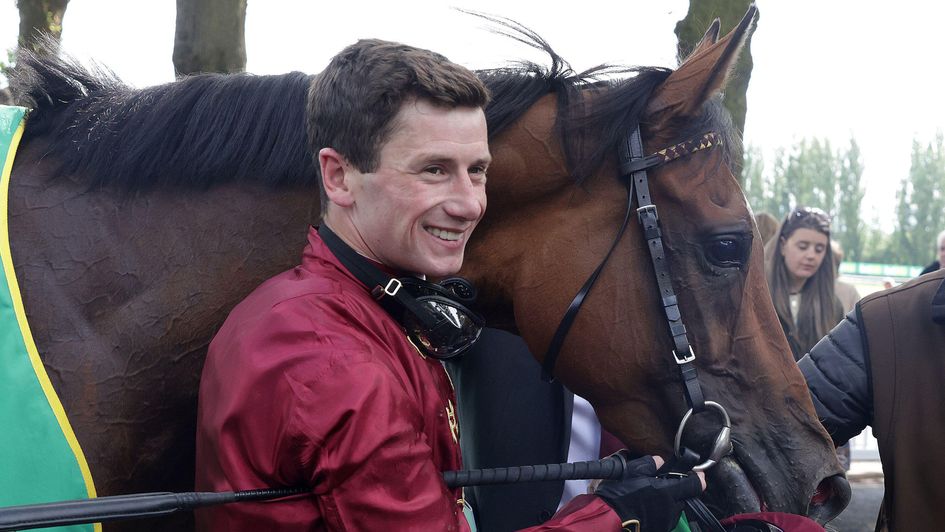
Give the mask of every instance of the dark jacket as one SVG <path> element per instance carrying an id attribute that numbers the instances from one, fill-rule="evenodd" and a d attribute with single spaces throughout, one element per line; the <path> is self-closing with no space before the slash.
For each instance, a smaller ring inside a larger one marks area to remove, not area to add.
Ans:
<path id="1" fill-rule="evenodd" d="M 941 480 L 941 472 L 945 470 L 945 458 L 940 451 L 945 444 L 945 342 L 945 269 L 916 279 L 892 289 L 873 294 L 860 301 L 854 311 L 811 350 L 798 364 L 808 383 L 818 415 L 836 443 L 842 443 L 870 424 L 877 438 L 885 476 L 885 496 L 876 530 L 936 530 L 945 522 L 945 484 Z"/>
<path id="2" fill-rule="evenodd" d="M 812 348 L 810 353 L 797 362 L 806 379 L 818 416 L 837 446 L 842 445 L 873 422 L 871 378 L 862 339 L 857 309 L 853 309 L 842 321 Z"/>
<path id="3" fill-rule="evenodd" d="M 935 272 L 941 268 L 940 261 L 934 261 L 923 269 L 919 274 L 922 275 L 929 273 Z"/>
<path id="4" fill-rule="evenodd" d="M 485 329 L 482 336 L 469 353 L 447 363 L 459 398 L 459 417 L 464 466 L 470 469 L 567 462 L 573 397 L 559 382 L 547 383 L 540 378 L 541 368 L 520 337 L 494 329 Z M 564 481 L 483 486 L 466 488 L 465 497 L 475 511 L 477 524 L 481 531 L 498 532 L 514 530 L 546 521 L 555 511 L 561 499 Z"/>

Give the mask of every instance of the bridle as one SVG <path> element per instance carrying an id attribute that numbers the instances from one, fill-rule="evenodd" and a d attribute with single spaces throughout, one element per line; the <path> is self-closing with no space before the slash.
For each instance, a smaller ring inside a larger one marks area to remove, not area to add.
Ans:
<path id="1" fill-rule="evenodd" d="M 627 136 L 619 150 L 620 175 L 627 177 L 628 200 L 626 213 L 620 228 L 608 252 L 571 302 L 556 330 L 545 356 L 542 367 L 543 377 L 546 381 L 552 381 L 555 364 L 568 332 L 582 304 L 620 240 L 629 223 L 633 209 L 634 196 L 637 204 L 637 218 L 643 230 L 661 299 L 668 330 L 673 342 L 672 356 L 678 367 L 683 382 L 685 398 L 689 409 L 683 417 L 676 434 L 675 451 L 677 458 L 682 457 L 685 451 L 681 445 L 682 434 L 689 419 L 709 407 L 717 411 L 724 422 L 708 458 L 692 469 L 701 470 L 709 468 L 731 451 L 729 415 L 719 403 L 705 400 L 695 364 L 696 357 L 688 338 L 671 280 L 670 272 L 664 249 L 657 208 L 653 203 L 649 192 L 647 171 L 690 154 L 722 145 L 719 133 L 711 132 L 644 156 L 641 133 L 638 124 Z"/>

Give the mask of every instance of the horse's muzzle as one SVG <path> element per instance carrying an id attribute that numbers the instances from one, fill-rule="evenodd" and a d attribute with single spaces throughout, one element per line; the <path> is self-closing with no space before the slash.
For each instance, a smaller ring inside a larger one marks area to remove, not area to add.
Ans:
<path id="1" fill-rule="evenodd" d="M 833 475 L 822 480 L 811 499 L 807 515 L 822 525 L 837 517 L 847 506 L 851 500 L 852 490 L 848 480 L 842 475 Z"/>
<path id="2" fill-rule="evenodd" d="M 783 502 L 779 504 L 766 501 L 764 495 L 752 482 L 734 456 L 729 456 L 722 459 L 710 472 L 712 478 L 709 487 L 722 486 L 723 493 L 708 493 L 706 502 L 719 517 L 763 511 L 786 511 L 796 513 L 806 513 L 808 517 L 823 525 L 838 516 L 850 502 L 852 491 L 847 479 L 842 475 L 833 475 L 822 479 L 808 500 L 802 497 L 795 499 L 799 505 L 792 507 L 783 507 Z"/>

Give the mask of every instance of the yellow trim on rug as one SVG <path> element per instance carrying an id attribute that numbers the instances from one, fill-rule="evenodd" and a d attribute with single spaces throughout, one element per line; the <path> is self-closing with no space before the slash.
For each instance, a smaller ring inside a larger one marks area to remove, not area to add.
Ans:
<path id="1" fill-rule="evenodd" d="M 92 498 L 96 497 L 96 491 L 88 464 L 59 398 L 54 389 L 42 363 L 28 323 L 13 265 L 9 234 L 8 212 L 9 202 L 9 190 L 14 156 L 25 127 L 25 117 L 19 125 L 13 137 L 0 178 L 0 255 L 11 295 L 15 313 L 34 371 L 67 441 L 77 461 L 84 480 L 88 496 Z M 101 524 L 97 522 L 94 526 L 96 532 L 101 532 Z"/>

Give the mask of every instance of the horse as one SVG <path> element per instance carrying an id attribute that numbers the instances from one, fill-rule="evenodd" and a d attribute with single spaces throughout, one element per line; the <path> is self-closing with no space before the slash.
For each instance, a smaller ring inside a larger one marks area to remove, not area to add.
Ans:
<path id="1" fill-rule="evenodd" d="M 266 278 L 295 265 L 309 226 L 320 213 L 312 155 L 307 149 L 304 116 L 310 75 L 200 75 L 141 90 L 129 89 L 112 74 L 90 71 L 66 58 L 40 58 L 23 54 L 12 82 L 21 100 L 32 108 L 13 168 L 9 196 L 10 245 L 25 307 L 42 361 L 83 450 L 99 495 L 193 488 L 196 397 L 201 366 L 211 337 L 234 305 Z M 679 69 L 637 68 L 629 75 L 613 79 L 606 68 L 575 74 L 541 37 L 519 26 L 509 26 L 518 39 L 548 52 L 552 66 L 525 64 L 480 72 L 494 98 L 486 110 L 494 162 L 489 171 L 487 213 L 469 244 L 461 273 L 479 288 L 478 306 L 489 324 L 520 334 L 541 361 L 570 300 L 607 252 L 627 209 L 627 189 L 618 169 L 617 148 L 628 132 L 639 125 L 646 154 L 713 132 L 724 141 L 651 169 L 651 187 L 682 316 L 686 319 L 704 396 L 725 406 L 731 417 L 733 453 L 710 471 L 707 498 L 724 514 L 766 509 L 809 515 L 823 523 L 842 511 L 851 493 L 783 336 L 764 281 L 761 247 L 749 207 L 731 170 L 737 137 L 719 102 L 719 93 L 756 16 L 753 7 L 736 29 L 721 39 L 717 21 Z M 630 223 L 578 312 L 554 368 L 554 377 L 593 404 L 603 425 L 638 453 L 672 455 L 674 432 L 686 408 L 658 291 L 642 230 Z M 698 416 L 684 436 L 688 447 L 706 449 L 718 424 Z M 147 527 L 180 529 L 182 522 L 154 521 Z"/>

